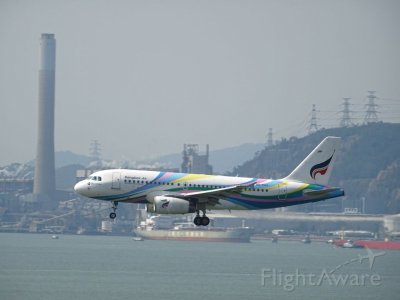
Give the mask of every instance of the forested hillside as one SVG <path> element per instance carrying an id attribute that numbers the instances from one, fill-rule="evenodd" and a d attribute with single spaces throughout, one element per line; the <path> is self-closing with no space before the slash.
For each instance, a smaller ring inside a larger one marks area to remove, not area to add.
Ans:
<path id="1" fill-rule="evenodd" d="M 322 139 L 328 136 L 337 136 L 342 137 L 342 147 L 339 153 L 331 179 L 330 185 L 344 187 L 347 196 L 343 199 L 334 199 L 318 203 L 292 208 L 298 210 L 341 211 L 345 207 L 358 208 L 361 212 L 364 208 L 366 213 L 400 213 L 400 124 L 384 123 L 375 123 L 367 125 L 343 128 L 324 129 L 302 138 L 296 138 L 284 139 L 278 142 L 273 147 L 268 147 L 257 153 L 254 158 L 237 167 L 232 171 L 230 175 L 271 178 L 282 178 L 291 172 Z"/>

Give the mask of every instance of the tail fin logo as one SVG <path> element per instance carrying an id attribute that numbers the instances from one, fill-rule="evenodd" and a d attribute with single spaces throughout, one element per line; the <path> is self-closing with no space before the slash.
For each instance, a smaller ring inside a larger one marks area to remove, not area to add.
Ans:
<path id="1" fill-rule="evenodd" d="M 321 163 L 315 165 L 311 168 L 310 172 L 310 176 L 315 180 L 316 175 L 319 174 L 324 175 L 327 171 L 330 163 L 332 159 L 335 152 L 335 150 L 331 157 L 327 160 Z"/>

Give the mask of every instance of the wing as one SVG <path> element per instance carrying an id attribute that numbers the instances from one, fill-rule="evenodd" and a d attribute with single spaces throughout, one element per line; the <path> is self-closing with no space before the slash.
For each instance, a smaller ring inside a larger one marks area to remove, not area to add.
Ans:
<path id="1" fill-rule="evenodd" d="M 203 191 L 184 193 L 163 194 L 164 196 L 168 196 L 182 199 L 187 200 L 196 200 L 200 202 L 209 204 L 214 205 L 218 204 L 218 199 L 225 197 L 229 193 L 239 193 L 250 185 L 233 185 L 233 186 Z"/>

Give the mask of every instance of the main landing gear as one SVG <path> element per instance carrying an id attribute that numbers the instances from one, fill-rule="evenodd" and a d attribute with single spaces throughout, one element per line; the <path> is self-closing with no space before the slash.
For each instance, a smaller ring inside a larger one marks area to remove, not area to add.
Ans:
<path id="1" fill-rule="evenodd" d="M 199 213 L 199 211 L 197 211 L 197 214 L 193 221 L 196 226 L 205 226 L 209 225 L 210 221 L 210 220 L 206 215 L 204 210 L 202 218 Z"/>
<path id="2" fill-rule="evenodd" d="M 109 215 L 110 219 L 115 219 L 116 217 L 116 211 L 118 204 L 118 202 L 117 201 L 113 201 L 112 204 L 113 213 L 112 211 Z"/>

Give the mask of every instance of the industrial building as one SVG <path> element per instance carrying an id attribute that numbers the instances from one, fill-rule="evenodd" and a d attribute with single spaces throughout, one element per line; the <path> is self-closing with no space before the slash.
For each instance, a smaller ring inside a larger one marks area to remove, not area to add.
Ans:
<path id="1" fill-rule="evenodd" d="M 206 145 L 206 152 L 203 156 L 199 152 L 199 144 L 184 144 L 184 148 L 182 154 L 184 155 L 182 156 L 183 160 L 181 166 L 181 173 L 194 173 L 207 174 L 211 175 L 213 172 L 212 166 L 209 163 L 209 144 Z"/>

